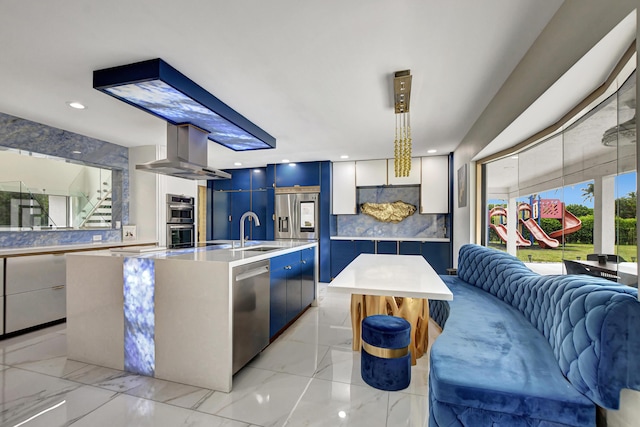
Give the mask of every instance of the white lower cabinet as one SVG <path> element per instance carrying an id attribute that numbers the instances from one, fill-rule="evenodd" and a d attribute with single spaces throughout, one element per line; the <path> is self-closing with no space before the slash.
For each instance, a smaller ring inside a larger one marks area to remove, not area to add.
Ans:
<path id="1" fill-rule="evenodd" d="M 64 254 L 56 255 L 46 254 L 48 255 L 33 255 L 7 258 L 5 268 L 5 302 L 4 307 L 6 307 L 4 333 L 14 332 L 65 318 L 66 314 L 66 262 Z"/>
<path id="2" fill-rule="evenodd" d="M 9 333 L 61 319 L 66 317 L 66 290 L 64 285 L 53 288 L 26 292 L 6 296 L 6 324 L 5 333 Z"/>
<path id="3" fill-rule="evenodd" d="M 48 254 L 46 255 L 33 255 L 7 258 L 6 269 L 6 295 L 48 288 L 65 284 L 66 280 L 66 263 L 64 254 L 56 255 Z"/>

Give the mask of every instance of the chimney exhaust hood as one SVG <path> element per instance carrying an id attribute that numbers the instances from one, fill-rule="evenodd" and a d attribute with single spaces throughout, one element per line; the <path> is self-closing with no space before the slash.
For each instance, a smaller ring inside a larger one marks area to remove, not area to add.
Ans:
<path id="1" fill-rule="evenodd" d="M 196 180 L 229 179 L 232 175 L 220 170 L 212 169 L 207 166 L 208 152 L 208 145 L 207 132 L 190 124 L 178 125 L 167 124 L 167 158 L 142 164 L 136 165 L 136 169 L 161 174 L 182 178 Z"/>

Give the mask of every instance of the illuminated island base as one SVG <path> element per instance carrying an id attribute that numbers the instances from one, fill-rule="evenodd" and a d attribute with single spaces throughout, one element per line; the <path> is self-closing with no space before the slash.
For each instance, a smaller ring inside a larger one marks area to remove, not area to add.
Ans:
<path id="1" fill-rule="evenodd" d="M 67 343 L 69 359 L 228 393 L 232 389 L 233 366 L 233 325 L 232 274 L 234 268 L 289 253 L 317 247 L 315 242 L 269 242 L 270 247 L 278 247 L 267 252 L 218 248 L 202 248 L 144 253 L 107 251 L 67 255 Z M 317 284 L 317 267 L 313 273 Z"/>

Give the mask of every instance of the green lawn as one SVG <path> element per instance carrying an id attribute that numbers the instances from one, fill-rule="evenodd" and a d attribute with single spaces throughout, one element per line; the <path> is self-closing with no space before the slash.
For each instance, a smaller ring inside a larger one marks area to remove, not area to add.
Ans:
<path id="1" fill-rule="evenodd" d="M 543 249 L 534 244 L 533 246 L 526 248 L 519 248 L 517 251 L 518 258 L 528 263 L 530 254 L 532 262 L 560 262 L 564 259 L 576 259 L 579 257 L 584 260 L 587 254 L 593 253 L 593 245 L 585 244 L 567 244 L 554 249 Z M 618 245 L 616 253 L 629 262 L 633 261 L 637 256 L 637 245 Z M 500 250 L 506 250 L 506 244 L 490 243 L 489 246 Z"/>

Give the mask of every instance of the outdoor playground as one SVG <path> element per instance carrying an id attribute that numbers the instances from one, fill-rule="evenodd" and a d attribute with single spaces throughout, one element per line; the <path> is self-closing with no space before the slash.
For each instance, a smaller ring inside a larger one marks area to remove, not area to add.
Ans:
<path id="1" fill-rule="evenodd" d="M 521 202 L 518 206 L 518 226 L 516 230 L 516 247 L 529 247 L 536 243 L 542 249 L 554 249 L 561 245 L 567 235 L 577 232 L 582 228 L 582 221 L 566 209 L 563 202 L 557 199 L 540 199 L 530 198 L 529 203 Z M 497 235 L 502 242 L 506 243 L 508 238 L 506 225 L 507 211 L 503 206 L 495 206 L 489 211 L 490 227 Z M 540 223 L 542 218 L 553 218 L 561 221 L 562 228 L 547 234 L 542 228 Z M 523 228 L 529 231 L 530 239 L 523 237 Z M 493 220 L 496 216 L 498 221 Z"/>

